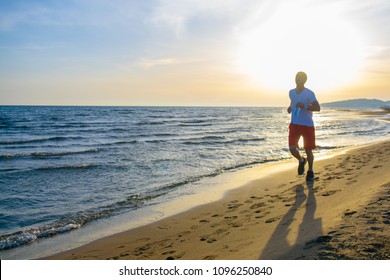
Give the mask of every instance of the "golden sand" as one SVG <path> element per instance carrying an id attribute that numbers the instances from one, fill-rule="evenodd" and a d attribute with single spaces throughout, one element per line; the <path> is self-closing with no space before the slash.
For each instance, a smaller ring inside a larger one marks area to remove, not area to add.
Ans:
<path id="1" fill-rule="evenodd" d="M 390 140 L 380 143 L 354 149 L 331 158 L 315 161 L 315 181 L 307 184 L 304 176 L 297 176 L 295 167 L 249 182 L 246 177 L 241 178 L 242 187 L 235 189 L 216 202 L 200 206 L 183 213 L 165 219 L 155 223 L 98 240 L 76 249 L 51 256 L 47 259 L 154 259 L 185 259 L 196 260 L 221 259 L 390 259 Z"/>

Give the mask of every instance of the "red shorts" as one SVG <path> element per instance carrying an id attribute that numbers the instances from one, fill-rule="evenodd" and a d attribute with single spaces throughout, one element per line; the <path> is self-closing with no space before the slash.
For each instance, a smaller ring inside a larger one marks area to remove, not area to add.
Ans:
<path id="1" fill-rule="evenodd" d="M 301 136 L 303 137 L 304 149 L 307 150 L 312 150 L 316 149 L 315 136 L 315 130 L 314 126 L 306 126 L 290 123 L 289 128 L 289 146 L 294 146 L 298 148 L 299 148 L 299 144 L 298 143 Z"/>

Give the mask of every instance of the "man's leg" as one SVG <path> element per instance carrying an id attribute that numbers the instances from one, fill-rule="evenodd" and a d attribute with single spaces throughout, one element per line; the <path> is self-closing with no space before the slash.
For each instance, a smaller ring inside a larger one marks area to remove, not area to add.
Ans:
<path id="1" fill-rule="evenodd" d="M 290 147 L 289 145 L 289 150 L 292 156 L 293 156 L 300 161 L 302 160 L 302 156 L 300 155 L 299 151 L 296 147 L 296 146 L 291 145 Z"/>
<path id="2" fill-rule="evenodd" d="M 298 175 L 302 175 L 303 174 L 305 169 L 305 165 L 307 161 L 304 157 L 301 156 L 296 146 L 289 146 L 290 153 L 299 161 L 298 168 L 297 173 L 298 171 Z"/>
<path id="3" fill-rule="evenodd" d="M 303 134 L 303 138 L 304 146 L 307 157 L 309 170 L 312 171 L 313 171 L 313 166 L 314 160 L 313 149 L 317 148 L 316 147 L 315 138 L 315 128 L 313 127 L 305 127 L 304 133 Z"/>
<path id="4" fill-rule="evenodd" d="M 304 172 L 304 167 L 306 163 L 306 159 L 302 157 L 297 147 L 298 147 L 298 143 L 301 136 L 300 127 L 301 126 L 290 124 L 289 129 L 289 150 L 292 156 L 293 156 L 299 161 L 298 170 L 298 175 L 302 175 Z"/>
<path id="5" fill-rule="evenodd" d="M 305 149 L 305 150 L 307 157 L 308 164 L 309 166 L 306 177 L 306 181 L 308 181 L 309 182 L 314 180 L 314 176 L 313 167 L 314 157 L 313 153 L 311 149 Z"/>
<path id="6" fill-rule="evenodd" d="M 309 170 L 313 171 L 314 156 L 312 150 L 305 149 L 306 154 L 307 156 L 308 166 Z"/>
<path id="7" fill-rule="evenodd" d="M 289 134 L 288 138 L 289 150 L 292 156 L 293 156 L 300 161 L 302 158 L 300 154 L 298 148 L 297 150 L 299 140 L 301 136 L 300 132 L 299 131 L 299 126 L 290 123 L 289 128 Z"/>

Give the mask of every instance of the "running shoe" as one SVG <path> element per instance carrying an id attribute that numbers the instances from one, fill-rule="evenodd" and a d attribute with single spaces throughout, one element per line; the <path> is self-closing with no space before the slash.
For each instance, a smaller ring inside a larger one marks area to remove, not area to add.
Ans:
<path id="1" fill-rule="evenodd" d="M 298 171 L 298 175 L 300 175 L 304 174 L 305 169 L 305 165 L 307 161 L 306 158 L 303 157 L 303 161 L 299 161 Z"/>
<path id="2" fill-rule="evenodd" d="M 312 170 L 308 170 L 306 177 L 306 181 L 314 181 L 314 172 Z"/>

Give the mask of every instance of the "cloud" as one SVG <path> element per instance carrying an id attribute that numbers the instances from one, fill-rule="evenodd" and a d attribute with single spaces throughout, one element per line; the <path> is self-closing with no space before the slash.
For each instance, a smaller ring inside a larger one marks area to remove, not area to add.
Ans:
<path id="1" fill-rule="evenodd" d="M 203 60 L 199 59 L 183 59 L 172 57 L 163 57 L 161 58 L 142 58 L 138 60 L 135 64 L 136 66 L 146 70 L 161 66 L 170 66 L 177 65 L 190 64 L 204 62 Z"/>
<path id="2" fill-rule="evenodd" d="M 168 57 L 169 58 L 163 58 L 153 59 L 143 58 L 139 60 L 136 64 L 138 66 L 144 69 L 148 69 L 153 68 L 157 66 L 163 66 L 177 64 L 179 63 L 177 59 Z"/>
<path id="3" fill-rule="evenodd" d="M 210 0 L 206 1 L 188 0 L 182 0 L 178 1 L 170 0 L 160 0 L 152 13 L 150 22 L 156 25 L 160 25 L 162 24 L 170 28 L 175 33 L 179 35 L 187 31 L 189 21 L 193 19 L 208 18 L 208 19 L 219 20 L 230 22 L 245 15 L 250 10 L 252 6 L 260 1 L 248 0 L 239 1 L 231 0 Z"/>

